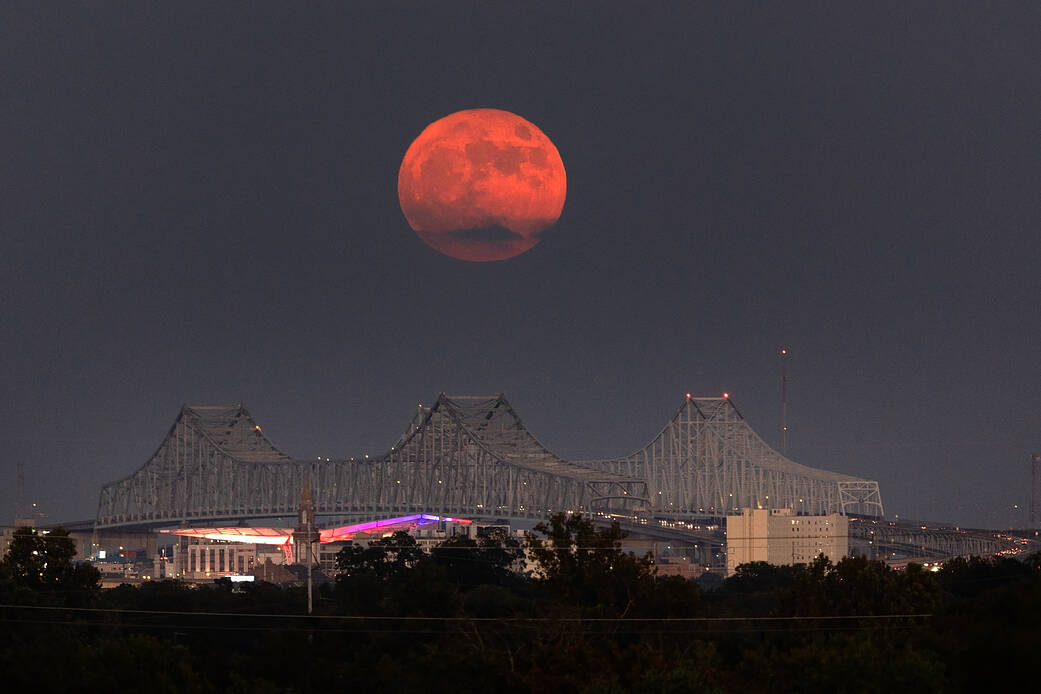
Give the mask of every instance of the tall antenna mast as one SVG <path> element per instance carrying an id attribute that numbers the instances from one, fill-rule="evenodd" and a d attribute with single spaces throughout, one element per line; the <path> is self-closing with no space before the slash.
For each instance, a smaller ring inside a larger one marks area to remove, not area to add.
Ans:
<path id="1" fill-rule="evenodd" d="M 788 352 L 787 348 L 782 347 L 780 350 L 781 366 L 781 408 L 782 430 L 782 451 L 786 456 L 787 450 L 788 427 L 787 420 L 787 373 L 786 369 Z"/>
<path id="2" fill-rule="evenodd" d="M 1039 502 L 1039 487 L 1038 483 L 1039 471 L 1039 467 L 1041 467 L 1041 455 L 1033 454 L 1031 458 L 1031 494 L 1030 517 L 1030 523 L 1031 529 L 1038 530 L 1037 517 Z"/>
<path id="3" fill-rule="evenodd" d="M 24 461 L 19 460 L 17 464 L 16 494 L 15 507 L 15 518 L 20 519 L 24 517 L 25 507 L 25 501 L 24 497 L 25 491 Z"/>

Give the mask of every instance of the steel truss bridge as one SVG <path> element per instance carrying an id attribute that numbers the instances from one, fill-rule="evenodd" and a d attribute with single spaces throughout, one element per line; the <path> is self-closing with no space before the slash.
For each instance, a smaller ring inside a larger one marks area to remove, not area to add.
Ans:
<path id="1" fill-rule="evenodd" d="M 865 519 L 850 518 L 850 545 L 857 545 L 857 550 L 871 558 L 889 561 L 900 560 L 917 561 L 943 559 L 955 556 L 991 556 L 1022 557 L 1041 550 L 1041 543 L 1035 539 L 1007 532 L 965 529 L 943 525 L 924 525 L 912 522 L 887 522 L 876 519 Z"/>
<path id="2" fill-rule="evenodd" d="M 102 487 L 95 524 L 97 529 L 166 526 L 216 520 L 231 521 L 295 515 L 303 479 L 310 475 L 316 512 L 324 516 L 364 516 L 375 518 L 424 512 L 474 518 L 539 520 L 561 511 L 582 512 L 672 534 L 684 531 L 678 520 L 701 516 L 721 516 L 739 507 L 790 508 L 807 514 L 852 513 L 882 517 L 883 509 L 877 482 L 803 466 L 775 452 L 754 433 L 728 398 L 688 398 L 651 444 L 625 458 L 577 463 L 563 460 L 546 449 L 531 435 L 503 396 L 441 396 L 433 407 L 420 409 L 399 441 L 384 455 L 370 458 L 305 461 L 294 459 L 275 448 L 243 406 L 185 406 L 155 454 L 134 474 Z"/>
<path id="3" fill-rule="evenodd" d="M 656 438 L 644 448 L 624 458 L 582 463 L 595 469 L 645 480 L 650 494 L 650 509 L 656 518 L 685 518 L 694 515 L 720 516 L 744 508 L 788 508 L 806 515 L 824 515 L 832 513 L 884 516 L 878 482 L 813 468 L 791 461 L 767 445 L 750 427 L 729 398 L 688 398 L 684 404 Z"/>

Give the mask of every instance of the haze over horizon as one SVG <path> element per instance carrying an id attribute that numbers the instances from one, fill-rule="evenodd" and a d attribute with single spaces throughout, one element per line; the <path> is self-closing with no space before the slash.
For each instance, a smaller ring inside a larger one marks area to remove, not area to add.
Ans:
<path id="1" fill-rule="evenodd" d="M 788 457 L 805 465 L 878 480 L 888 515 L 984 527 L 1027 526 L 1031 453 L 1041 453 L 1041 159 L 1041 7 L 1032 4 L 924 6 L 894 2 L 763 7 L 747 3 L 596 3 L 596 8 L 458 3 L 438 5 L 257 2 L 246 12 L 225 4 L 44 5 L 18 1 L 0 7 L 0 219 L 0 515 L 14 517 L 17 465 L 24 464 L 26 497 L 56 521 L 92 518 L 101 484 L 129 475 L 148 461 L 184 404 L 245 403 L 275 445 L 298 459 L 383 453 L 398 439 L 419 403 L 431 404 L 439 393 L 505 393 L 527 427 L 550 450 L 568 459 L 623 456 L 651 441 L 689 393 L 711 397 L 727 392 L 751 425 L 772 447 L 781 448 L 780 347 L 788 348 Z M 440 255 L 415 236 L 398 206 L 396 181 L 403 154 L 427 123 L 470 107 L 505 109 L 537 124 L 558 148 L 568 175 L 564 213 L 536 247 L 508 261 L 472 264 Z"/>

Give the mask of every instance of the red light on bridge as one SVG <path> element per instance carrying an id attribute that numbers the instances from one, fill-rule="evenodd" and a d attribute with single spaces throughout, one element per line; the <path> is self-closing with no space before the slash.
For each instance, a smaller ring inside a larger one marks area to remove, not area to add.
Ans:
<path id="1" fill-rule="evenodd" d="M 724 392 L 723 394 L 723 398 L 725 399 L 729 399 L 729 394 L 728 392 Z"/>

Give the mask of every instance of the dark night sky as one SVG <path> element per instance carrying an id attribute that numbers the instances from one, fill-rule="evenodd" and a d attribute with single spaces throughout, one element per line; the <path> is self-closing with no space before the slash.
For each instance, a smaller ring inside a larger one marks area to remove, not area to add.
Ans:
<path id="1" fill-rule="evenodd" d="M 805 464 L 879 480 L 888 514 L 985 526 L 1027 525 L 1030 452 L 1041 452 L 1041 9 L 1038 3 L 369 3 L 42 3 L 4 2 L 0 17 L 0 518 L 14 516 L 16 463 L 25 464 L 26 496 L 57 521 L 92 518 L 101 484 L 131 474 L 154 452 L 183 404 L 245 403 L 277 446 L 300 458 L 384 452 L 404 429 L 417 404 L 445 393 L 505 393 L 530 429 L 550 449 L 573 459 L 627 454 L 654 437 L 688 393 L 716 396 L 725 390 L 765 440 L 780 447 L 780 345 L 789 346 L 789 456 Z M 396 174 L 406 148 L 428 123 L 456 110 L 481 107 L 508 109 L 537 124 L 557 144 L 569 176 L 564 215 L 534 250 L 508 261 L 475 265 L 438 255 L 411 232 L 397 204 Z"/>

